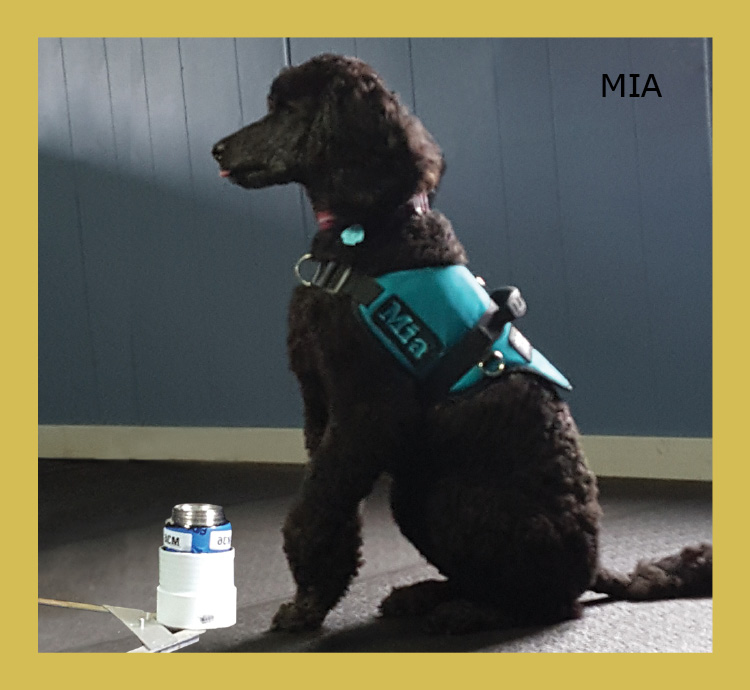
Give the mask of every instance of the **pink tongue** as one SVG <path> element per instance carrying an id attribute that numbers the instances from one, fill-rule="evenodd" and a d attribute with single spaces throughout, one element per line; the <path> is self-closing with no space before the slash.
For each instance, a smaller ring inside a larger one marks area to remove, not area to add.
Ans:
<path id="1" fill-rule="evenodd" d="M 227 177 L 231 175 L 230 171 L 224 170 L 220 170 L 219 172 L 219 176 L 223 178 L 223 177 Z"/>

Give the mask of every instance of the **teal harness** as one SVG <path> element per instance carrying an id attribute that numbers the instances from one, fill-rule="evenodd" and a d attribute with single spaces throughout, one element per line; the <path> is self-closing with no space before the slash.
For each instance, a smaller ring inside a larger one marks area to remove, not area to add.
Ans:
<path id="1" fill-rule="evenodd" d="M 358 315 L 375 337 L 405 369 L 421 381 L 434 397 L 447 393 L 460 393 L 482 381 L 486 376 L 495 377 L 507 371 L 522 370 L 538 375 L 567 390 L 572 388 L 568 379 L 537 350 L 529 342 L 510 321 L 526 309 L 518 290 L 513 289 L 523 309 L 506 316 L 472 273 L 466 267 L 456 265 L 399 271 L 372 278 L 355 272 L 349 267 L 333 262 L 321 263 L 311 281 L 303 280 L 299 272 L 300 265 L 313 257 L 306 255 L 300 259 L 295 270 L 301 282 L 337 294 L 348 294 L 353 298 Z"/>

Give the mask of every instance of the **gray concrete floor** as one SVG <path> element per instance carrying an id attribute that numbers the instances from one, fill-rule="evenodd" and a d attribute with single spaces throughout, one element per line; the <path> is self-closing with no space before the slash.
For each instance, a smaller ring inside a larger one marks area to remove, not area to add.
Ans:
<path id="1" fill-rule="evenodd" d="M 448 637 L 425 635 L 414 622 L 388 621 L 377 618 L 377 605 L 393 586 L 414 582 L 437 574 L 399 533 L 388 512 L 385 484 L 380 485 L 364 505 L 364 565 L 346 597 L 328 616 L 322 631 L 299 635 L 266 632 L 276 608 L 294 592 L 282 551 L 280 528 L 301 476 L 299 467 L 214 463 L 79 461 L 39 460 L 39 597 L 93 604 L 103 604 L 155 611 L 159 548 L 163 523 L 177 502 L 208 502 L 222 504 L 233 526 L 236 553 L 235 578 L 238 591 L 238 622 L 234 627 L 204 632 L 199 642 L 176 653 L 203 652 L 712 652 L 712 599 L 697 599 L 641 603 L 613 602 L 587 594 L 584 618 L 555 625 Z M 665 554 L 692 542 L 711 539 L 712 523 L 711 487 L 709 483 L 600 480 L 601 498 L 605 511 L 602 539 L 602 562 L 629 571 L 639 558 Z M 39 652 L 125 652 L 140 646 L 138 639 L 110 614 L 39 605 L 38 644 Z"/>

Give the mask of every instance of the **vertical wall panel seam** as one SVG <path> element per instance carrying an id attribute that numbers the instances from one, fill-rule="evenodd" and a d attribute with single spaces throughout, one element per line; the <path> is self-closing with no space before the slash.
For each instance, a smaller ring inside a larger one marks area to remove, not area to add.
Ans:
<path id="1" fill-rule="evenodd" d="M 83 224 L 80 191 L 78 187 L 79 169 L 74 147 L 72 121 L 70 107 L 70 97 L 63 39 L 60 37 L 60 53 L 66 103 L 66 109 L 70 154 L 73 167 L 73 190 L 77 236 L 78 240 L 78 253 L 80 258 L 83 281 L 84 303 L 88 341 L 93 370 L 96 395 L 96 418 L 101 420 L 103 406 L 101 385 L 99 373 L 99 363 L 94 342 L 88 277 L 83 234 Z"/>
<path id="2" fill-rule="evenodd" d="M 153 140 L 153 130 L 150 99 L 149 98 L 148 80 L 147 71 L 145 63 L 145 48 L 142 36 L 139 40 L 139 46 L 143 79 L 144 98 L 146 109 L 146 121 L 148 133 L 151 181 L 156 182 L 156 169 Z M 138 388 L 139 392 L 138 405 L 139 423 L 144 426 L 147 422 L 145 408 L 140 395 L 140 388 Z M 133 355 L 135 361 L 136 346 L 133 342 Z M 134 361 L 134 369 L 136 369 L 136 364 Z M 135 333 L 135 328 L 132 332 Z"/>
<path id="3" fill-rule="evenodd" d="M 411 85 L 411 91 L 413 110 L 414 114 L 417 114 L 416 85 L 413 56 L 413 38 L 407 38 L 409 70 Z"/>
<path id="4" fill-rule="evenodd" d="M 237 38 L 233 38 L 233 43 L 235 60 L 236 80 L 240 117 L 240 121 L 238 125 L 238 129 L 243 127 L 245 124 L 244 106 L 242 92 L 240 73 L 239 57 L 237 43 Z M 248 211 L 252 213 L 253 199 L 249 197 L 248 202 Z"/>
<path id="5" fill-rule="evenodd" d="M 703 38 L 703 56 L 704 78 L 706 109 L 709 166 L 712 174 L 712 99 L 712 38 Z"/>
<path id="6" fill-rule="evenodd" d="M 188 169 L 190 181 L 191 196 L 194 200 L 196 197 L 195 182 L 193 169 L 192 154 L 190 143 L 190 137 L 187 104 L 184 77 L 184 69 L 182 55 L 181 39 L 178 36 L 177 41 L 178 58 L 179 62 L 181 93 L 183 102 L 184 122 L 185 135 L 187 141 Z"/>
<path id="7" fill-rule="evenodd" d="M 500 116 L 500 99 L 498 85 L 499 75 L 498 57 L 495 40 L 491 45 L 491 56 L 492 62 L 494 111 L 498 138 L 497 149 L 499 159 L 500 181 L 499 179 L 502 203 L 502 210 L 508 271 L 507 283 L 514 284 L 514 266 L 510 227 L 506 182 L 506 163 L 504 154 L 502 126 Z"/>
<path id="8" fill-rule="evenodd" d="M 137 420 L 141 420 L 139 387 L 135 357 L 135 346 L 133 305 L 132 282 L 129 281 L 127 293 L 128 318 L 127 322 L 130 370 L 130 377 L 132 389 L 130 398 L 133 408 L 131 412 Z M 110 67 L 107 46 L 107 39 L 103 37 L 102 39 L 105 70 L 106 74 L 109 105 L 109 111 L 112 134 L 115 168 L 118 173 L 122 173 L 117 139 L 112 92 Z M 128 263 L 132 265 L 135 254 L 133 244 L 133 233 L 127 232 L 127 245 L 129 252 Z"/>
<path id="9" fill-rule="evenodd" d="M 636 102 L 629 98 L 630 111 L 633 129 L 635 156 L 636 185 L 638 202 L 637 206 L 638 232 L 640 247 L 640 259 L 642 266 L 642 274 L 645 287 L 646 299 L 646 352 L 655 352 L 654 321 L 654 301 L 648 298 L 651 293 L 651 278 L 647 260 L 648 252 L 644 219 L 643 202 L 643 185 L 641 165 L 641 143 L 638 125 L 638 116 L 636 110 Z M 649 384 L 656 390 L 649 391 L 651 395 L 655 395 L 660 389 L 659 382 L 659 372 L 655 365 L 653 357 L 646 357 Z M 634 73 L 632 46 L 633 39 L 627 39 L 627 50 L 630 74 Z"/>
<path id="10" fill-rule="evenodd" d="M 140 44 L 141 60 L 144 82 L 144 90 L 146 109 L 148 133 L 152 178 L 155 182 L 156 173 L 155 160 L 153 141 L 153 134 L 150 103 L 149 97 L 147 72 L 145 62 L 145 51 L 143 38 L 140 38 Z"/>
<path id="11" fill-rule="evenodd" d="M 551 61 L 549 39 L 545 39 L 545 48 L 547 61 L 548 89 L 551 121 L 553 130 L 552 145 L 552 150 L 555 179 L 555 198 L 557 222 L 557 234 L 559 243 L 561 272 L 563 277 L 564 319 L 568 333 L 566 340 L 570 341 L 572 335 L 570 331 L 572 327 L 570 315 L 571 311 L 569 275 L 565 252 L 565 230 L 563 226 L 563 214 L 560 187 L 560 175 L 558 149 L 558 127 L 555 109 L 555 103 L 553 83 L 551 69 Z"/>
<path id="12" fill-rule="evenodd" d="M 111 128 L 114 154 L 115 166 L 119 168 L 119 157 L 116 132 L 115 128 L 114 111 L 112 96 L 111 80 L 106 38 L 102 38 L 103 53 L 104 59 L 104 64 L 106 76 L 109 107 L 110 124 Z"/>
<path id="13" fill-rule="evenodd" d="M 311 229 L 307 221 L 305 192 L 302 185 L 297 185 L 301 222 L 302 236 L 306 249 L 315 233 L 315 229 Z M 292 58 L 291 38 L 288 37 L 283 39 L 284 43 L 284 52 L 285 66 L 290 67 L 293 65 Z"/>
<path id="14" fill-rule="evenodd" d="M 239 127 L 241 127 L 245 124 L 245 120 L 243 102 L 241 84 L 240 75 L 239 58 L 237 46 L 237 39 L 233 37 L 233 43 L 235 59 L 235 63 L 237 82 L 237 87 L 240 115 L 240 120 Z"/>

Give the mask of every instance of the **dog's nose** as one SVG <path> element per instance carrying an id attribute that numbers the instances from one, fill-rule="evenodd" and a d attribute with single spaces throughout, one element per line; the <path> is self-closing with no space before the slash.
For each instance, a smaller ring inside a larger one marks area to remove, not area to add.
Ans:
<path id="1" fill-rule="evenodd" d="M 227 146 L 222 142 L 218 142 L 220 143 L 215 144 L 212 150 L 212 154 L 217 161 L 221 162 L 224 153 Z"/>

